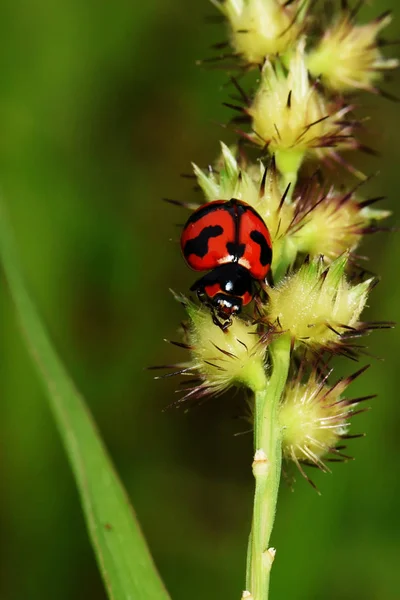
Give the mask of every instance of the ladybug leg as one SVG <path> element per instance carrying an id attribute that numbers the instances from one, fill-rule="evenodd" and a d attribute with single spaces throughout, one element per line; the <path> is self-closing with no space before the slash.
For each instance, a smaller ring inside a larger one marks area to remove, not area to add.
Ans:
<path id="1" fill-rule="evenodd" d="M 268 299 L 270 286 L 269 286 L 267 281 L 263 280 L 262 280 L 258 282 L 258 284 L 256 293 L 254 296 L 255 303 L 259 306 L 261 302 L 265 302 Z"/>
<path id="2" fill-rule="evenodd" d="M 208 275 L 206 275 L 194 282 L 194 284 L 190 287 L 190 291 L 196 292 L 198 298 L 201 303 L 207 304 L 208 298 L 208 297 L 205 291 L 205 284 L 207 280 Z"/>
<path id="3" fill-rule="evenodd" d="M 203 288 L 197 288 L 197 296 L 200 302 L 206 304 L 207 304 L 207 296 Z"/>
<path id="4" fill-rule="evenodd" d="M 233 322 L 231 317 L 227 320 L 226 320 L 224 324 L 223 323 L 221 328 L 224 333 L 227 332 L 228 328 L 232 325 Z"/>
<path id="5" fill-rule="evenodd" d="M 206 305 L 210 310 L 213 322 L 216 325 L 225 333 L 232 324 L 232 317 L 222 319 L 219 317 L 217 312 L 215 308 L 211 303 L 207 303 Z"/>
<path id="6" fill-rule="evenodd" d="M 223 325 L 215 313 L 215 311 L 211 311 L 212 319 L 214 324 L 221 328 L 223 331 Z"/>
<path id="7" fill-rule="evenodd" d="M 266 279 L 263 283 L 268 287 L 274 287 L 274 281 L 272 271 L 272 269 L 270 269 L 267 274 Z"/>
<path id="8" fill-rule="evenodd" d="M 230 318 L 224 321 L 221 321 L 217 316 L 214 310 L 211 310 L 212 317 L 213 323 L 219 327 L 224 333 L 226 333 L 228 329 L 232 324 L 232 318 Z"/>
<path id="9" fill-rule="evenodd" d="M 261 288 L 268 296 L 268 291 L 270 287 L 270 286 L 266 280 L 263 280 L 259 282 Z"/>
<path id="10" fill-rule="evenodd" d="M 226 322 L 222 322 L 218 317 L 216 313 L 215 308 L 209 299 L 203 287 L 198 287 L 196 291 L 197 291 L 197 295 L 200 302 L 203 303 L 206 307 L 210 309 L 211 314 L 213 322 L 216 325 L 223 331 L 225 331 L 232 324 L 232 320 L 230 319 Z"/>

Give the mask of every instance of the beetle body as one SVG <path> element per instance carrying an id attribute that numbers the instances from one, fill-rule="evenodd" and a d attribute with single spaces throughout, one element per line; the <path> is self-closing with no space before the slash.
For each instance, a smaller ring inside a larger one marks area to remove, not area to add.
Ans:
<path id="1" fill-rule="evenodd" d="M 181 238 L 181 246 L 184 257 L 189 266 L 196 271 L 210 271 L 194 283 L 190 290 L 197 291 L 199 298 L 212 309 L 214 320 L 223 330 L 230 326 L 232 315 L 239 313 L 243 306 L 247 305 L 254 296 L 254 282 L 264 280 L 270 268 L 272 257 L 271 239 L 268 229 L 260 215 L 248 204 L 240 200 L 232 199 L 228 201 L 218 200 L 202 205 L 189 218 L 184 227 Z"/>

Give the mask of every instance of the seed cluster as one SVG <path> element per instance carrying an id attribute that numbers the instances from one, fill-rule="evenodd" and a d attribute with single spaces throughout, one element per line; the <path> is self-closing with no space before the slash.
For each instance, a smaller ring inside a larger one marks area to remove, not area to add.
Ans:
<path id="1" fill-rule="evenodd" d="M 365 175 L 352 166 L 352 152 L 368 150 L 359 138 L 362 127 L 355 114 L 355 94 L 362 92 L 380 93 L 384 74 L 398 66 L 398 60 L 383 57 L 382 51 L 385 41 L 379 37 L 392 18 L 387 13 L 369 23 L 358 23 L 357 11 L 339 1 L 325 25 L 314 4 L 305 0 L 286 2 L 279 0 L 212 0 L 226 20 L 237 77 L 231 79 L 243 102 L 233 107 L 242 113 L 231 122 L 240 139 L 231 147 L 221 143 L 221 153 L 214 165 L 205 170 L 192 165 L 205 202 L 235 198 L 251 205 L 264 220 L 270 231 L 273 249 L 272 277 L 261 286 L 251 310 L 235 318 L 225 333 L 214 324 L 207 308 L 179 296 L 190 318 L 183 328 L 184 340 L 178 343 L 189 351 L 191 359 L 177 366 L 176 372 L 191 377 L 181 401 L 221 392 L 231 385 L 245 385 L 256 391 L 269 375 L 269 344 L 282 334 L 291 337 L 291 373 L 281 400 L 279 415 L 282 432 L 284 457 L 295 462 L 304 475 L 302 463 L 312 463 L 326 471 L 323 456 L 333 452 L 336 457 L 347 459 L 342 453 L 343 439 L 348 437 L 349 420 L 360 399 L 348 400 L 343 394 L 354 376 L 331 385 L 327 363 L 333 353 L 358 358 L 354 339 L 373 328 L 390 324 L 364 323 L 360 317 L 376 278 L 365 276 L 356 252 L 363 236 L 381 230 L 380 222 L 391 213 L 373 207 L 380 198 L 364 197 Z M 239 85 L 238 76 L 252 70 L 258 74 L 256 88 L 250 97 Z M 345 188 L 343 179 L 353 181 Z"/>

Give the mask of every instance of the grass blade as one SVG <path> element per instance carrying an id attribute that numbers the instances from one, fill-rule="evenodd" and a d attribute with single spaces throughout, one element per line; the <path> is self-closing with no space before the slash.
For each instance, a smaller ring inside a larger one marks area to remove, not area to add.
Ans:
<path id="1" fill-rule="evenodd" d="M 158 574 L 125 491 L 115 471 L 85 402 L 73 384 L 51 343 L 24 284 L 20 269 L 12 230 L 9 224 L 4 204 L 0 201 L 0 254 L 11 296 L 14 302 L 19 323 L 31 356 L 45 385 L 50 406 L 57 424 L 78 488 L 90 537 L 109 598 L 113 600 L 168 600 L 169 596 Z"/>

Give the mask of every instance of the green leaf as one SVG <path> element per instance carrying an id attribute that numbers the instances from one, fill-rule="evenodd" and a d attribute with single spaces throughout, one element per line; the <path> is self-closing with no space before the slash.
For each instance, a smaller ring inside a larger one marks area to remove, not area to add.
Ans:
<path id="1" fill-rule="evenodd" d="M 168 600 L 169 596 L 159 576 L 125 491 L 116 473 L 84 400 L 75 387 L 52 345 L 27 291 L 20 271 L 13 233 L 9 225 L 4 204 L 0 201 L 0 255 L 18 318 L 28 349 L 46 388 L 49 404 L 57 424 L 77 485 L 91 541 L 109 598 L 113 600 Z"/>

